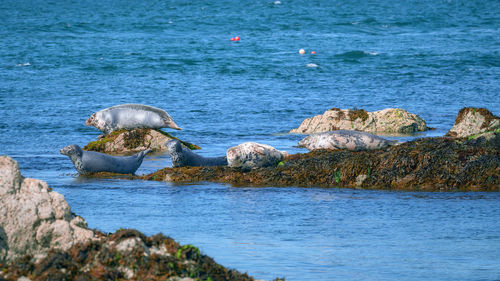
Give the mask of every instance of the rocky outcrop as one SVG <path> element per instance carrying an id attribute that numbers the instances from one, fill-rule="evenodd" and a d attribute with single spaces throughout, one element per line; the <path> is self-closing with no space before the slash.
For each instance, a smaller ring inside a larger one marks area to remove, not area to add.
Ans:
<path id="1" fill-rule="evenodd" d="M 82 148 L 85 150 L 113 154 L 130 154 L 139 152 L 149 148 L 154 152 L 168 152 L 168 148 L 164 145 L 168 141 L 177 138 L 161 130 L 149 129 L 134 129 L 132 130 L 121 130 L 115 131 L 107 135 L 102 136 L 96 141 L 91 142 Z M 184 146 L 192 150 L 196 149 L 200 149 L 200 147 L 196 145 L 187 142 L 181 141 Z"/>
<path id="2" fill-rule="evenodd" d="M 492 132 L 500 130 L 500 119 L 498 116 L 494 116 L 490 111 L 484 108 L 474 108 L 469 107 L 465 108 L 462 108 L 458 113 L 454 126 L 447 132 L 447 136 L 455 137 L 459 138 L 464 137 L 474 136 L 480 134 L 488 132 Z"/>
<path id="3" fill-rule="evenodd" d="M 154 280 L 186 281 L 203 280 L 234 280 L 249 281 L 255 279 L 243 273 L 228 269 L 218 264 L 211 258 L 203 254 L 193 245 L 182 246 L 171 238 L 159 234 L 148 237 L 136 230 L 122 229 L 112 234 L 105 234 L 95 230 L 89 230 L 82 218 L 72 214 L 70 208 L 62 195 L 51 190 L 45 182 L 34 179 L 24 178 L 20 173 L 18 163 L 8 156 L 0 156 L 0 280 Z"/>
<path id="4" fill-rule="evenodd" d="M 88 229 L 85 221 L 81 218 L 72 214 L 69 206 L 62 195 L 51 190 L 45 182 L 35 179 L 25 178 L 21 176 L 17 162 L 6 156 L 0 156 L 0 261 L 10 261 L 25 255 L 30 255 L 38 259 L 46 255 L 51 248 L 56 249 L 67 250 L 76 243 L 88 241 L 94 238 L 94 232 Z"/>
<path id="5" fill-rule="evenodd" d="M 290 155 L 277 165 L 245 171 L 228 167 L 198 167 L 166 168 L 151 174 L 136 178 L 150 180 L 163 180 L 183 182 L 206 181 L 221 182 L 247 186 L 283 186 L 346 187 L 372 189 L 390 189 L 420 191 L 500 191 L 500 133 L 492 133 L 489 137 L 482 136 L 474 139 L 454 139 L 446 137 L 430 138 L 423 138 L 407 142 L 381 150 L 362 151 L 356 152 L 344 150 L 318 150 L 303 154 Z"/>
<path id="6" fill-rule="evenodd" d="M 415 114 L 410 113 L 403 109 L 395 109 L 391 108 L 373 112 L 368 112 L 362 109 L 356 110 L 332 108 L 324 112 L 324 114 L 315 116 L 311 118 L 306 118 L 299 127 L 290 131 L 290 133 L 310 134 L 336 130 L 352 130 L 376 133 L 399 133 L 403 134 L 429 130 L 424 120 Z"/>

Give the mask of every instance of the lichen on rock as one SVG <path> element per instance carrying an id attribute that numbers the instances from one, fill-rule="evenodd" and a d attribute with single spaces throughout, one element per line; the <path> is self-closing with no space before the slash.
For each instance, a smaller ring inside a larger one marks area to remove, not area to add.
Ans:
<path id="1" fill-rule="evenodd" d="M 494 115 L 488 110 L 484 108 L 479 108 L 467 107 L 462 109 L 458 112 L 454 126 L 447 132 L 447 136 L 455 137 L 459 138 L 472 136 L 476 137 L 484 133 L 493 132 L 500 129 L 500 118 Z"/>
<path id="2" fill-rule="evenodd" d="M 154 152 L 168 152 L 168 148 L 164 145 L 168 141 L 177 138 L 163 131 L 146 128 L 140 128 L 142 129 L 124 130 L 119 130 L 103 136 L 97 140 L 89 143 L 83 148 L 84 150 L 102 152 L 102 153 L 119 154 L 129 154 L 139 152 L 149 148 Z M 200 149 L 199 146 L 180 140 L 182 144 L 191 150 Z"/>
<path id="3" fill-rule="evenodd" d="M 426 123 L 422 118 L 403 109 L 391 108 L 373 112 L 368 112 L 362 109 L 346 109 L 332 108 L 319 115 L 310 118 L 306 118 L 299 127 L 290 131 L 290 133 L 298 133 L 305 134 L 318 133 L 335 130 L 354 130 L 375 133 L 394 133 L 405 134 L 428 130 Z"/>

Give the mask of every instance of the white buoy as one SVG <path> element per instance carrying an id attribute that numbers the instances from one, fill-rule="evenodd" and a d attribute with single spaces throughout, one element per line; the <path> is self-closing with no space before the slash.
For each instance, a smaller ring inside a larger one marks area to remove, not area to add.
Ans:
<path id="1" fill-rule="evenodd" d="M 305 50 L 304 49 L 300 49 L 299 52 L 299 54 L 303 55 L 304 53 L 305 55 Z"/>

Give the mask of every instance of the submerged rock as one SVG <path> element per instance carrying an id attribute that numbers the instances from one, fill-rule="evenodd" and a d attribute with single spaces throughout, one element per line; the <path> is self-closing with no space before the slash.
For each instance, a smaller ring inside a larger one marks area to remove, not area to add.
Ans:
<path id="1" fill-rule="evenodd" d="M 299 127 L 290 131 L 290 133 L 310 134 L 336 130 L 352 130 L 376 133 L 400 133 L 404 134 L 413 132 L 429 130 L 424 120 L 417 115 L 409 112 L 403 109 L 397 109 L 390 108 L 373 112 L 368 112 L 362 109 L 356 110 L 332 108 L 324 112 L 324 114 L 315 116 L 311 118 L 306 118 Z"/>
<path id="2" fill-rule="evenodd" d="M 332 150 L 318 150 L 303 154 L 290 155 L 278 165 L 254 169 L 247 171 L 225 167 L 198 167 L 166 168 L 145 176 L 135 178 L 150 180 L 161 180 L 185 182 L 206 181 L 229 183 L 239 186 L 285 186 L 344 187 L 374 189 L 390 189 L 420 191 L 500 191 L 500 133 L 494 133 L 490 138 L 482 137 L 469 140 L 465 139 L 452 139 L 445 137 L 417 139 L 381 150 L 362 151 Z"/>
<path id="3" fill-rule="evenodd" d="M 261 144 L 253 142 L 246 142 L 228 149 L 226 154 L 227 158 L 228 165 L 233 168 L 240 168 L 244 170 L 248 170 L 261 167 L 274 166 L 278 164 L 288 153 L 280 151 L 271 146 L 265 144 Z"/>
<path id="4" fill-rule="evenodd" d="M 472 136 L 488 132 L 492 132 L 496 130 L 500 130 L 500 119 L 498 116 L 494 116 L 490 111 L 484 108 L 474 108 L 468 107 L 466 108 L 462 108 L 458 113 L 454 126 L 448 131 L 446 135 L 459 138 Z"/>
<path id="5" fill-rule="evenodd" d="M 86 227 L 86 222 L 81 218 L 72 214 L 69 206 L 62 195 L 51 190 L 45 182 L 35 179 L 25 178 L 21 176 L 17 162 L 6 156 L 0 156 L 0 261 L 11 261 L 22 256 L 29 255 L 39 259 L 48 253 L 49 249 L 57 249 L 66 250 L 78 243 L 85 242 L 95 238 L 94 232 Z"/>
<path id="6" fill-rule="evenodd" d="M 139 152 L 149 148 L 154 152 L 168 152 L 168 148 L 164 145 L 168 141 L 177 138 L 163 131 L 152 129 L 144 129 L 122 130 L 115 131 L 107 135 L 102 136 L 96 141 L 91 142 L 83 147 L 84 150 L 102 152 L 102 153 L 119 154 L 130 154 Z M 192 150 L 199 149 L 201 147 L 187 142 L 181 141 L 184 146 Z"/>

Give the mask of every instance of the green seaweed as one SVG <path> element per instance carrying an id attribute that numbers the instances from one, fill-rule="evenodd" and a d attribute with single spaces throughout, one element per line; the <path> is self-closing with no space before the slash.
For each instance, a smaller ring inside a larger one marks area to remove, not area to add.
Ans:
<path id="1" fill-rule="evenodd" d="M 334 178 L 336 183 L 338 184 L 340 182 L 341 178 L 341 174 L 339 170 L 335 170 L 334 173 Z"/>
<path id="2" fill-rule="evenodd" d="M 177 259 L 181 259 L 182 254 L 186 251 L 193 250 L 194 252 L 194 257 L 195 259 L 200 257 L 201 255 L 199 249 L 191 244 L 187 244 L 189 245 L 185 245 L 177 250 L 176 257 Z"/>

